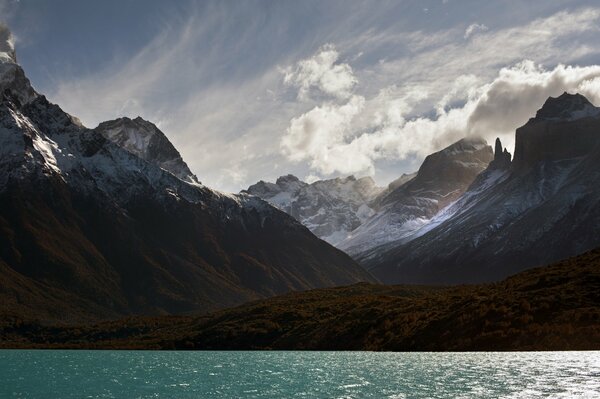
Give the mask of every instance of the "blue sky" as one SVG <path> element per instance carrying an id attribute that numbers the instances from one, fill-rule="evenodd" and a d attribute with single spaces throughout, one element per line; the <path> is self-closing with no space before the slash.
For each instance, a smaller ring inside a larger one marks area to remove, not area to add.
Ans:
<path id="1" fill-rule="evenodd" d="M 482 135 L 491 142 L 498 135 L 511 149 L 514 129 L 528 119 L 549 95 L 578 90 L 600 104 L 600 44 L 598 37 L 600 10 L 592 1 L 335 1 L 84 1 L 0 0 L 0 18 L 16 35 L 17 57 L 36 88 L 90 127 L 119 116 L 142 117 L 156 123 L 169 136 L 203 184 L 235 192 L 261 179 L 270 181 L 288 172 L 309 179 L 350 175 L 372 175 L 383 185 L 405 172 L 415 171 L 426 155 L 468 135 Z"/>

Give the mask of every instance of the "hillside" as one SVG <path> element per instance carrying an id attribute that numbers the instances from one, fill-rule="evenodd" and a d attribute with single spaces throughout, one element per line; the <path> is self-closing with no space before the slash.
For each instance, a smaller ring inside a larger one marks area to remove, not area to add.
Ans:
<path id="1" fill-rule="evenodd" d="M 136 348 L 171 349 L 258 349 L 426 351 L 473 350 L 551 350 L 600 349 L 600 249 L 547 266 L 526 271 L 498 283 L 453 287 L 388 286 L 365 284 L 295 293 L 260 301 L 199 317 L 136 318 L 104 323 L 92 326 L 49 327 L 33 322 L 5 318 L 0 337 L 1 347 Z"/>

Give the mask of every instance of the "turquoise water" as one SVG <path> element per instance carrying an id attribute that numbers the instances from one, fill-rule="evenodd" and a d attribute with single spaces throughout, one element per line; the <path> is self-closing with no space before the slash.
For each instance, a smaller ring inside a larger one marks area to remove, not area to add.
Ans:
<path id="1" fill-rule="evenodd" d="M 600 352 L 442 353 L 305 352 L 206 352 L 98 351 L 50 351 L 0 350 L 0 398 L 309 398 L 473 398 L 600 397 Z"/>

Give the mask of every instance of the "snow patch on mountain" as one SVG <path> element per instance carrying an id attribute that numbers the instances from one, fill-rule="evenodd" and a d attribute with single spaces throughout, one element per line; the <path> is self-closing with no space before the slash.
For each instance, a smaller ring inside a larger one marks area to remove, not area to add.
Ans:
<path id="1" fill-rule="evenodd" d="M 133 154 L 147 161 L 155 164 L 182 180 L 191 183 L 198 183 L 196 176 L 191 172 L 179 153 L 157 126 L 139 117 L 132 119 L 125 117 L 114 120 L 101 123 L 95 130 L 111 141 Z"/>
<path id="2" fill-rule="evenodd" d="M 326 180 L 320 180 L 309 184 L 292 175 L 282 176 L 274 183 L 261 181 L 249 187 L 246 192 L 261 198 L 296 218 L 316 235 L 334 245 L 347 238 L 350 232 L 361 224 L 376 212 L 368 205 L 383 189 L 376 186 L 374 181 L 369 177 L 357 179 L 353 176 Z"/>

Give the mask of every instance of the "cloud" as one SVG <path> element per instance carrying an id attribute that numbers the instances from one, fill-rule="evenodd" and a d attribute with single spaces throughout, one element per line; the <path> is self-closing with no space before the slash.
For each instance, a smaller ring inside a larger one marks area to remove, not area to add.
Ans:
<path id="1" fill-rule="evenodd" d="M 357 81 L 350 66 L 345 63 L 338 63 L 339 55 L 333 44 L 326 44 L 320 48 L 318 52 L 312 57 L 299 61 L 295 66 L 286 68 L 283 72 L 285 84 L 299 88 L 298 99 L 304 99 L 308 98 L 311 89 L 317 89 L 327 95 L 342 99 L 346 99 L 350 97 L 353 89 Z"/>
<path id="2" fill-rule="evenodd" d="M 600 105 L 600 66 L 579 67 L 559 65 L 550 71 L 527 60 L 508 68 L 502 68 L 490 83 L 475 86 L 476 79 L 471 76 L 463 76 L 457 80 L 454 88 L 441 103 L 447 104 L 450 99 L 457 97 L 465 100 L 464 104 L 447 110 L 443 106 L 438 107 L 436 116 L 408 119 L 404 117 L 419 100 L 418 96 L 403 98 L 389 98 L 385 91 L 375 98 L 366 100 L 356 95 L 346 104 L 318 106 L 292 121 L 282 140 L 282 147 L 291 161 L 309 160 L 310 168 L 323 174 L 373 173 L 376 161 L 383 159 L 404 159 L 410 156 L 423 157 L 448 145 L 466 136 L 482 136 L 491 143 L 499 135 L 510 148 L 514 141 L 514 130 L 532 117 L 548 97 L 558 95 L 565 91 L 582 93 L 595 103 Z M 356 126 L 353 122 L 363 117 L 371 121 L 362 131 L 352 131 Z M 375 112 L 370 108 L 376 103 Z"/>
<path id="3" fill-rule="evenodd" d="M 338 171 L 342 173 L 350 173 L 358 168 L 368 167 L 370 160 L 365 157 L 352 159 L 339 151 L 340 144 L 344 142 L 348 136 L 354 118 L 364 108 L 364 97 L 354 95 L 346 104 L 340 105 L 328 103 L 316 107 L 301 116 L 292 119 L 286 134 L 281 141 L 281 147 L 285 155 L 292 161 L 309 160 L 311 168 L 326 174 L 330 174 Z"/>
<path id="4" fill-rule="evenodd" d="M 402 36 L 369 33 L 355 40 L 363 45 L 395 39 L 400 47 L 405 46 L 416 52 L 412 57 L 398 57 L 376 65 L 366 72 L 358 69 L 353 98 L 360 95 L 364 102 L 343 123 L 337 124 L 339 110 L 351 102 L 316 107 L 293 119 L 282 138 L 284 153 L 292 162 L 306 161 L 312 171 L 322 174 L 374 174 L 379 161 L 398 161 L 419 159 L 468 135 L 484 136 L 490 143 L 499 135 L 510 150 L 514 143 L 514 130 L 528 120 L 549 96 L 556 96 L 565 91 L 580 92 L 599 105 L 600 81 L 596 78 L 599 66 L 584 67 L 559 65 L 549 69 L 540 66 L 539 61 L 565 60 L 599 53 L 598 46 L 581 45 L 577 35 L 595 35 L 600 10 L 587 8 L 568 12 L 562 11 L 548 17 L 536 19 L 525 25 L 488 32 L 480 24 L 469 29 L 469 42 L 459 44 L 460 31 L 451 29 L 431 35 L 415 32 Z M 351 53 L 356 50 L 353 43 L 341 46 Z M 523 54 L 531 55 L 536 61 L 523 60 Z M 370 87 L 382 87 L 378 92 L 371 94 Z M 307 128 L 299 122 L 310 121 Z M 398 83 L 385 86 L 390 80 Z M 501 68 L 498 64 L 513 65 Z"/>
<path id="5" fill-rule="evenodd" d="M 513 130 L 531 118 L 549 96 L 558 96 L 565 91 L 573 93 L 577 92 L 584 95 L 595 104 L 600 104 L 600 65 L 596 65 L 584 67 L 559 65 L 551 70 L 547 70 L 531 61 L 524 61 L 512 67 L 501 69 L 497 78 L 491 83 L 480 88 L 481 93 L 472 112 L 468 116 L 468 131 L 472 134 L 483 134 L 488 136 L 512 134 Z"/>
<path id="6" fill-rule="evenodd" d="M 0 60 L 5 59 L 11 61 L 15 59 L 14 42 L 14 37 L 10 31 L 7 26 L 0 22 Z"/>
<path id="7" fill-rule="evenodd" d="M 564 73 L 554 67 L 560 63 L 588 65 L 599 61 L 600 45 L 597 40 L 600 10 L 585 8 L 556 12 L 557 7 L 540 6 L 535 19 L 526 16 L 518 21 L 494 19 L 494 30 L 477 30 L 465 41 L 464 7 L 458 3 L 446 8 L 454 17 L 439 19 L 432 5 L 426 32 L 420 19 L 400 4 L 375 10 L 367 3 L 328 2 L 315 12 L 302 5 L 256 7 L 254 3 L 201 2 L 183 16 L 166 16 L 146 45 L 110 56 L 101 69 L 78 75 L 67 73 L 46 85 L 48 97 L 90 125 L 123 115 L 140 116 L 158 123 L 203 183 L 220 189 L 236 191 L 260 179 L 272 179 L 289 172 L 299 176 L 362 173 L 378 175 L 384 167 L 390 179 L 419 163 L 422 157 L 468 134 L 501 135 L 511 138 L 513 130 L 541 105 L 545 95 L 556 95 L 565 90 L 580 90 L 594 100 L 600 84 L 595 78 L 560 81 L 559 76 L 583 72 L 582 68 L 564 66 Z M 512 102 L 527 97 L 521 114 L 502 101 L 504 89 Z M 489 23 L 484 13 L 477 16 L 479 22 Z M 300 26 L 296 12 L 304 13 Z M 524 55 L 533 61 L 522 63 Z M 314 18 L 322 10 L 322 18 Z"/>
<path id="8" fill-rule="evenodd" d="M 484 32 L 488 30 L 489 29 L 487 26 L 483 24 L 473 23 L 467 27 L 464 34 L 464 39 L 468 39 L 473 35 L 479 32 Z"/>

